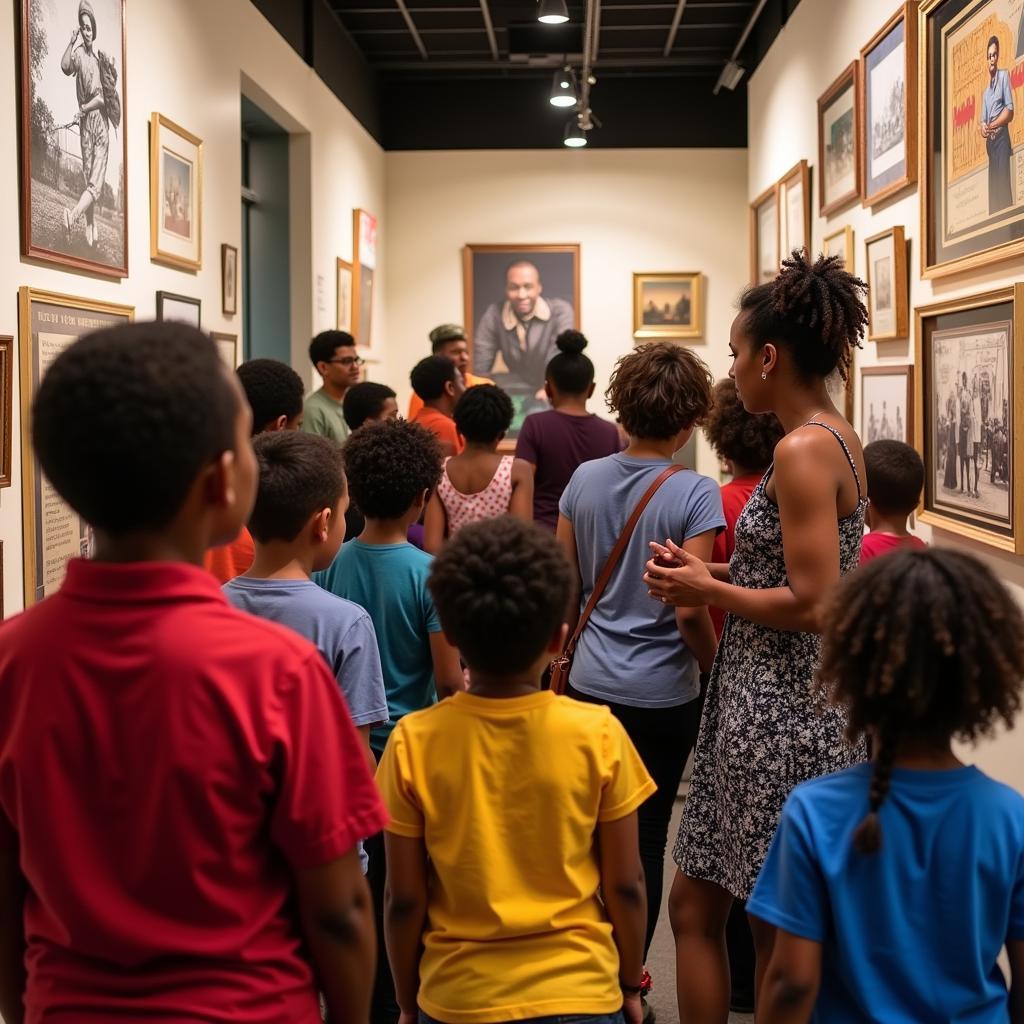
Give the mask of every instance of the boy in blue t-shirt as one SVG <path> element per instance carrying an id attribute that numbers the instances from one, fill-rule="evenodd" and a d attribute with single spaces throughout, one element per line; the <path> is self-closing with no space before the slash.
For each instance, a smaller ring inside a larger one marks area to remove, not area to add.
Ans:
<path id="1" fill-rule="evenodd" d="M 872 735 L 875 761 L 798 785 L 786 802 L 776 835 L 746 909 L 779 930 L 760 988 L 757 1024 L 812 1021 L 828 1024 L 922 1024 L 970 1020 L 973 1024 L 1024 1023 L 1024 796 L 959 761 L 951 749 L 951 738 L 970 740 L 990 731 L 999 720 L 1009 727 L 1019 709 L 1024 668 L 1024 617 L 1006 589 L 981 562 L 952 550 L 900 551 L 870 563 L 840 583 L 826 621 L 819 676 L 848 709 L 851 733 Z M 997 960 L 1006 945 L 1013 981 L 1009 994 Z"/>

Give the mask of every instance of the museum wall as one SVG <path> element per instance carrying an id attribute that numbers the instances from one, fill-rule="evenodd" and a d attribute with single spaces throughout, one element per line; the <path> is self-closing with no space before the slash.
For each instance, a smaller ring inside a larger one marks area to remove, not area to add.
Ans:
<path id="1" fill-rule="evenodd" d="M 748 131 L 749 149 L 747 202 L 760 194 L 802 158 L 812 165 L 812 240 L 817 252 L 825 236 L 849 223 L 853 230 L 857 274 L 866 276 L 865 239 L 896 225 L 903 225 L 909 242 L 910 308 L 910 336 L 905 340 L 870 342 L 856 356 L 856 424 L 860 424 L 861 366 L 914 363 L 914 307 L 992 290 L 1022 279 L 1020 259 L 949 277 L 923 281 L 920 274 L 920 197 L 916 186 L 870 210 L 857 201 L 827 219 L 818 215 L 818 179 L 817 100 L 897 9 L 897 0 L 859 0 L 855 3 L 830 0 L 802 0 L 750 82 Z M 919 524 L 915 532 L 933 544 L 956 547 L 981 557 L 1007 581 L 1016 597 L 1024 604 L 1024 559 L 940 529 Z M 985 742 L 967 756 L 989 772 L 1020 788 L 1024 788 L 1024 721 L 1013 734 Z"/>
<path id="2" fill-rule="evenodd" d="M 352 258 L 352 208 L 363 207 L 382 217 L 382 245 L 386 245 L 384 153 L 349 112 L 247 0 L 148 0 L 127 3 L 127 97 L 129 276 L 121 282 L 28 261 L 20 257 L 17 128 L 17 4 L 10 5 L 0 24 L 0 64 L 5 70 L 0 88 L 0 124 L 10 142 L 0 159 L 0 335 L 18 335 L 17 288 L 23 286 L 134 306 L 136 318 L 154 317 L 157 289 L 201 298 L 203 328 L 241 334 L 241 313 L 229 318 L 221 314 L 220 246 L 240 244 L 240 94 L 244 92 L 289 131 L 292 206 L 290 255 L 292 363 L 305 376 L 312 375 L 305 349 L 312 332 L 335 324 L 335 258 Z M 194 273 L 167 268 L 150 261 L 148 120 L 155 110 L 203 139 L 202 269 Z M 0 539 L 3 543 L 5 615 L 22 608 L 22 490 L 19 380 L 14 378 L 13 486 L 0 490 Z M 376 309 L 376 331 L 387 332 L 387 285 L 381 280 Z M 58 59 L 76 20 L 71 16 L 66 34 L 51 42 L 49 59 Z M 106 40 L 100 25 L 97 40 L 101 50 Z M 74 97 L 74 79 L 67 79 L 69 95 Z"/>
<path id="3" fill-rule="evenodd" d="M 388 243 L 384 261 L 389 293 L 388 360 L 403 376 L 390 382 L 406 400 L 410 390 L 403 369 L 430 352 L 426 334 L 436 323 L 464 321 L 462 251 L 464 244 L 580 243 L 580 325 L 590 342 L 589 354 L 596 366 L 598 391 L 590 407 L 607 416 L 602 396 L 616 359 L 632 348 L 632 272 L 699 271 L 704 275 L 706 305 L 704 338 L 690 343 L 718 377 L 728 372 L 728 332 L 737 298 L 745 283 L 747 243 L 745 150 L 597 150 L 574 150 L 387 153 Z M 706 473 L 717 474 L 717 463 L 702 438 L 697 465 Z"/>

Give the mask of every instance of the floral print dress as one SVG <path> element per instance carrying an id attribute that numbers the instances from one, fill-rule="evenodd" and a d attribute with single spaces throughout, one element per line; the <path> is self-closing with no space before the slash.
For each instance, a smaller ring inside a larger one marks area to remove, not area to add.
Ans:
<path id="1" fill-rule="evenodd" d="M 819 659 L 820 637 L 815 634 L 775 630 L 729 614 L 709 683 L 695 756 L 694 772 L 672 857 L 684 874 L 716 883 L 740 900 L 749 896 L 768 849 L 787 795 L 802 781 L 842 769 L 865 758 L 863 743 L 853 746 L 845 740 L 846 714 L 813 690 L 813 676 Z M 738 518 L 735 529 L 735 550 L 730 563 L 731 582 L 739 586 L 762 589 L 788 586 L 779 510 L 764 490 L 773 470 L 769 469 Z M 856 465 L 840 433 L 827 424 L 812 420 L 809 424 L 829 430 L 841 444 L 857 481 L 858 508 L 838 522 L 841 571 L 844 575 L 858 567 L 866 506 Z"/>

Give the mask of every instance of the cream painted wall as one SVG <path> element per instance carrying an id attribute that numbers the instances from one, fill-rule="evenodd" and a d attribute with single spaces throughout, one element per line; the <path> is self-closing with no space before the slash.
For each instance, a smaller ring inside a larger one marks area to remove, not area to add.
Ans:
<path id="1" fill-rule="evenodd" d="M 312 332 L 335 325 L 335 259 L 352 255 L 352 209 L 363 206 L 382 217 L 381 249 L 387 248 L 383 150 L 247 0 L 129 0 L 127 7 L 127 82 L 129 277 L 120 283 L 30 263 L 20 258 L 18 178 L 15 17 L 0 18 L 0 63 L 7 71 L 0 86 L 0 121 L 10 142 L 0 159 L 0 281 L 0 334 L 18 335 L 16 289 L 21 285 L 135 305 L 137 319 L 155 315 L 155 291 L 162 289 L 202 298 L 203 328 L 241 333 L 241 316 L 223 317 L 220 311 L 220 243 L 240 244 L 240 95 L 243 90 L 294 134 L 290 149 L 292 200 L 292 364 L 312 380 L 306 349 Z M 148 119 L 156 110 L 204 139 L 203 212 L 203 268 L 197 275 L 159 266 L 149 259 Z M 4 609 L 9 615 L 22 607 L 21 447 L 18 382 L 15 378 L 14 486 L 0 491 L 0 538 L 4 546 Z M 376 329 L 382 338 L 387 331 L 386 283 L 381 280 L 376 309 Z"/>
<path id="2" fill-rule="evenodd" d="M 706 336 L 692 346 L 718 377 L 728 372 L 727 339 L 735 302 L 746 278 L 746 153 L 741 150 L 662 150 L 390 153 L 386 156 L 389 242 L 385 263 L 389 295 L 388 364 L 397 371 L 388 382 L 399 391 L 403 409 L 409 393 L 407 370 L 430 351 L 426 334 L 438 323 L 463 320 L 462 248 L 465 243 L 581 243 L 581 326 L 590 341 L 588 352 L 597 370 L 598 391 L 590 407 L 607 416 L 602 394 L 616 359 L 632 347 L 632 272 L 637 271 L 702 271 L 706 276 Z M 705 473 L 717 474 L 715 458 L 702 440 L 697 465 Z"/>
<path id="3" fill-rule="evenodd" d="M 856 272 L 866 277 L 865 239 L 892 226 L 903 225 L 909 241 L 911 336 L 914 330 L 913 307 L 999 287 L 1021 278 L 1021 265 L 1008 262 L 978 272 L 934 281 L 920 279 L 919 195 L 916 188 L 872 210 L 857 203 L 825 220 L 818 216 L 816 100 L 899 6 L 895 0 L 803 0 L 751 79 L 749 86 L 748 137 L 749 153 L 748 200 L 759 194 L 803 157 L 811 163 L 813 192 L 812 241 L 819 250 L 825 236 L 849 223 L 855 232 Z M 996 776 L 1024 790 L 1024 721 L 1013 733 L 985 743 L 966 755 Z M 981 557 L 1008 582 L 1015 596 L 1024 604 L 1024 560 L 922 525 L 917 532 L 932 543 L 958 547 Z M 913 337 L 907 340 L 865 344 L 865 350 L 856 354 L 857 367 L 914 362 Z M 858 386 L 856 416 L 860 415 Z"/>

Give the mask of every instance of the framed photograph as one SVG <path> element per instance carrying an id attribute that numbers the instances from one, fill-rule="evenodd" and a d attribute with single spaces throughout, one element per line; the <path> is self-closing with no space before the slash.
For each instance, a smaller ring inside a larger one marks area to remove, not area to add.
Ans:
<path id="1" fill-rule="evenodd" d="M 860 116 L 859 83 L 859 64 L 854 60 L 818 99 L 819 212 L 821 216 L 830 216 L 860 196 L 860 176 L 861 146 L 858 131 Z"/>
<path id="2" fill-rule="evenodd" d="M 336 329 L 350 333 L 353 331 L 353 265 L 339 258 L 336 261 L 337 297 L 336 320 Z"/>
<path id="3" fill-rule="evenodd" d="M 867 444 L 877 440 L 897 440 L 913 444 L 913 413 L 914 403 L 913 380 L 913 365 L 905 364 L 866 367 L 861 370 L 861 417 L 859 433 L 863 443 Z"/>
<path id="4" fill-rule="evenodd" d="M 859 137 L 862 141 L 861 180 L 862 204 L 871 206 L 899 192 L 916 181 L 917 173 L 917 1 L 902 4 L 861 51 Z"/>
<path id="5" fill-rule="evenodd" d="M 211 332 L 211 337 L 216 345 L 219 353 L 226 366 L 233 371 L 238 367 L 238 335 L 224 332 Z"/>
<path id="6" fill-rule="evenodd" d="M 868 329 L 868 340 L 877 341 L 905 338 L 909 332 L 909 285 L 906 257 L 906 243 L 903 226 L 896 226 L 867 239 L 865 246 L 868 290 L 867 297 L 869 318 Z"/>
<path id="7" fill-rule="evenodd" d="M 810 169 L 806 160 L 802 160 L 781 178 L 778 185 L 779 205 L 781 211 L 780 226 L 781 241 L 780 246 L 782 259 L 788 258 L 794 250 L 809 250 L 811 235 L 811 200 Z"/>
<path id="8" fill-rule="evenodd" d="M 750 223 L 751 283 L 755 285 L 763 284 L 773 280 L 778 273 L 781 261 L 780 254 L 780 231 L 778 186 L 773 184 L 753 201 L 750 206 Z"/>
<path id="9" fill-rule="evenodd" d="M 1024 326 L 1024 284 L 1018 284 L 978 296 L 945 301 L 916 309 L 915 445 L 922 454 L 926 471 L 921 520 L 1013 553 L 1024 554 L 1024 493 L 1019 470 L 1023 447 L 1020 416 L 1024 413 L 1024 349 L 1020 337 Z"/>
<path id="10" fill-rule="evenodd" d="M 24 594 L 26 607 L 59 589 L 64 577 L 67 561 L 71 558 L 90 554 L 92 549 L 92 529 L 60 496 L 41 473 L 37 456 L 31 444 L 31 407 L 42 378 L 55 359 L 81 336 L 98 329 L 128 323 L 135 315 L 132 307 L 78 298 L 22 287 L 19 291 L 20 381 L 24 566 Z"/>
<path id="11" fill-rule="evenodd" d="M 126 97 L 124 0 L 19 0 L 20 18 L 20 116 L 21 254 L 56 265 L 121 279 L 128 275 Z"/>
<path id="12" fill-rule="evenodd" d="M 576 244 L 541 244 L 535 245 L 469 244 L 463 248 L 464 298 L 464 320 L 470 345 L 472 372 L 492 379 L 510 395 L 516 410 L 508 439 L 514 439 L 528 413 L 549 407 L 543 391 L 546 365 L 557 352 L 555 338 L 567 328 L 579 329 L 580 287 L 580 246 Z"/>
<path id="13" fill-rule="evenodd" d="M 13 407 L 12 409 L 14 363 L 13 340 L 12 336 L 0 336 L 0 488 L 12 486 L 12 465 Z"/>
<path id="14" fill-rule="evenodd" d="M 197 328 L 201 328 L 201 300 L 164 291 L 156 291 L 156 321 L 178 321 L 186 323 Z"/>
<path id="15" fill-rule="evenodd" d="M 355 209 L 353 220 L 353 256 L 351 292 L 351 330 L 361 354 L 365 357 L 373 354 L 373 310 L 375 273 L 378 259 L 377 244 L 377 218 L 364 210 Z"/>
<path id="16" fill-rule="evenodd" d="M 843 261 L 844 269 L 854 274 L 855 263 L 854 234 L 852 228 L 848 225 L 824 237 L 823 244 L 823 253 L 827 256 L 839 256 Z"/>
<path id="17" fill-rule="evenodd" d="M 159 113 L 153 112 L 150 124 L 150 168 L 151 260 L 181 269 L 200 270 L 202 261 L 202 140 Z"/>
<path id="18" fill-rule="evenodd" d="M 1024 254 L 1024 87 L 1020 62 L 1024 54 L 1024 10 L 1019 0 L 922 0 L 919 10 L 921 68 L 920 147 L 922 239 L 921 271 L 926 278 L 961 272 Z"/>
<path id="19" fill-rule="evenodd" d="M 222 312 L 226 315 L 233 315 L 237 314 L 238 288 L 238 252 L 237 248 L 227 244 L 221 244 Z"/>
<path id="20" fill-rule="evenodd" d="M 634 338 L 639 340 L 697 338 L 703 336 L 703 275 L 698 272 L 675 273 L 633 273 L 634 307 Z"/>

